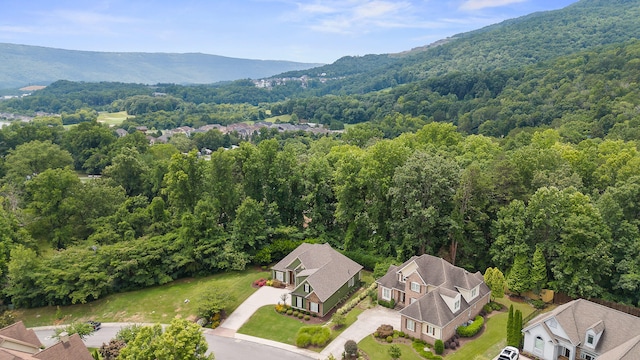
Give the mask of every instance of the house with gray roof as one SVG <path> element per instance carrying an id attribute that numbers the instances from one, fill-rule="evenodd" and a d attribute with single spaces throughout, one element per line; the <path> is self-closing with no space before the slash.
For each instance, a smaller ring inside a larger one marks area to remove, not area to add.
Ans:
<path id="1" fill-rule="evenodd" d="M 384 276 L 377 280 L 378 286 L 378 299 L 391 302 L 400 309 L 401 321 L 401 330 L 415 338 L 419 338 L 432 344 L 439 339 L 445 341 L 451 338 L 455 333 L 457 327 L 473 319 L 481 312 L 483 305 L 490 301 L 490 290 L 484 282 L 483 276 L 479 272 L 471 273 L 462 268 L 453 265 L 443 259 L 426 254 L 419 256 L 415 256 L 399 266 L 392 265 Z"/>
<path id="2" fill-rule="evenodd" d="M 291 303 L 293 308 L 304 310 L 323 316 L 328 314 L 341 300 L 360 285 L 360 278 L 362 266 L 335 250 L 328 244 L 315 244 L 303 243 L 271 268 L 273 278 L 284 283 L 291 288 Z"/>
<path id="3" fill-rule="evenodd" d="M 640 318 L 607 307 L 584 299 L 578 299 L 560 306 L 548 313 L 542 314 L 531 320 L 523 330 L 524 336 L 524 342 L 523 351 L 545 360 L 574 360 L 578 359 L 595 360 L 640 360 Z"/>

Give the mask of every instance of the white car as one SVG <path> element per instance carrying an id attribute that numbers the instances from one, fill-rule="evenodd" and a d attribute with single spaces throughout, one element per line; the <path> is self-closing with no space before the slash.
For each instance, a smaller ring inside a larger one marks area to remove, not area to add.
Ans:
<path id="1" fill-rule="evenodd" d="M 498 360 L 514 360 L 519 359 L 519 351 L 517 348 L 510 346 L 506 346 L 502 351 L 498 357 Z"/>

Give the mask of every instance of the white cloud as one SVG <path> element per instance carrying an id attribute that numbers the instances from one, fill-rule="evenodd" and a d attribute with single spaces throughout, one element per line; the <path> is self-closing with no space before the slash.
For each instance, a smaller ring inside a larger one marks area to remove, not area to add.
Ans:
<path id="1" fill-rule="evenodd" d="M 518 3 L 527 1 L 529 0 L 467 0 L 460 6 L 460 10 L 478 10 L 486 8 L 495 7 L 499 7 L 515 3 Z"/>

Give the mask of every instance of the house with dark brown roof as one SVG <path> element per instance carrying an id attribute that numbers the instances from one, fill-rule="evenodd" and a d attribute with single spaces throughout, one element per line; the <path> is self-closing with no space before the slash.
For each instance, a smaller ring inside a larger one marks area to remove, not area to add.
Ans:
<path id="1" fill-rule="evenodd" d="M 378 280 L 378 299 L 391 302 L 400 309 L 401 321 L 401 330 L 415 338 L 419 338 L 432 344 L 439 339 L 445 341 L 451 338 L 455 333 L 457 327 L 473 319 L 481 312 L 483 305 L 490 301 L 490 290 L 484 282 L 483 276 L 479 272 L 471 273 L 462 268 L 453 265 L 443 259 L 426 254 L 421 256 L 415 256 L 399 266 L 391 266 L 385 275 Z"/>
<path id="2" fill-rule="evenodd" d="M 293 308 L 305 310 L 323 316 L 329 313 L 338 303 L 342 299 L 353 290 L 360 286 L 360 277 L 362 266 L 335 250 L 328 244 L 313 244 L 303 243 L 294 250 L 278 263 L 272 267 L 272 277 L 286 284 L 293 289 L 290 293 L 291 297 L 291 303 Z"/>
<path id="3" fill-rule="evenodd" d="M 93 358 L 78 334 L 61 337 L 61 341 L 42 351 L 43 345 L 33 330 L 27 329 L 21 321 L 0 329 L 0 360 L 66 360 L 70 359 L 77 360 L 93 360 Z"/>
<path id="4" fill-rule="evenodd" d="M 541 359 L 550 360 L 564 359 L 569 360 L 583 359 L 590 360 L 640 360 L 640 318 L 607 307 L 584 299 L 578 299 L 560 306 L 548 313 L 542 314 L 531 320 L 523 330 L 524 336 L 524 342 L 523 351 Z"/>

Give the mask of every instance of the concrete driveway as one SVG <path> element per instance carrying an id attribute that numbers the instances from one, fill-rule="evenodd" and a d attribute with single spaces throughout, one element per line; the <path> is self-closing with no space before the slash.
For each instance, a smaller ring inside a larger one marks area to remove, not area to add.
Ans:
<path id="1" fill-rule="evenodd" d="M 344 349 L 344 345 L 347 340 L 353 340 L 357 343 L 367 336 L 375 332 L 378 327 L 383 324 L 388 324 L 392 325 L 394 329 L 400 329 L 401 322 L 400 315 L 397 311 L 379 306 L 374 307 L 376 308 L 369 309 L 360 314 L 355 322 L 326 347 L 320 354 L 325 358 L 332 354 L 339 360 Z"/>
<path id="2" fill-rule="evenodd" d="M 254 293 L 246 300 L 217 328 L 213 331 L 220 329 L 218 332 L 222 332 L 228 335 L 230 331 L 234 333 L 250 318 L 253 313 L 261 307 L 267 305 L 274 305 L 281 301 L 281 294 L 289 294 L 289 290 L 276 288 L 269 286 L 263 286 Z M 288 298 L 288 302 L 290 305 L 290 298 Z"/>

